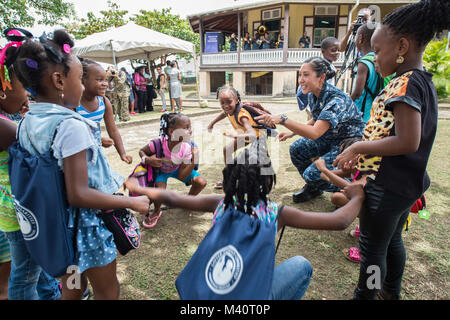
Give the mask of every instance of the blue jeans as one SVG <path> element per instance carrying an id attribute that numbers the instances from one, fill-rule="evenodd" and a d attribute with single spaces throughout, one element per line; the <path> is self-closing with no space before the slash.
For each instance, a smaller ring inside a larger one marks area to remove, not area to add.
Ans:
<path id="1" fill-rule="evenodd" d="M 270 298 L 272 300 L 299 300 L 302 298 L 308 287 L 313 273 L 312 267 L 308 260 L 301 256 L 295 256 L 286 260 L 277 266 L 275 267 Z"/>
<path id="2" fill-rule="evenodd" d="M 61 293 L 59 289 L 59 281 L 48 274 L 38 265 L 30 255 L 26 246 L 21 231 L 5 233 L 9 241 L 11 254 L 11 269 L 8 287 L 8 300 L 57 300 L 61 298 Z"/>

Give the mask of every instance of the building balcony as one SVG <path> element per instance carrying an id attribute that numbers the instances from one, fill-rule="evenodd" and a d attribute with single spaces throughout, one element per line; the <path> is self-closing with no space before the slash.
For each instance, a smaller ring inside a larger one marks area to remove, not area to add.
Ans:
<path id="1" fill-rule="evenodd" d="M 211 69 L 217 70 L 242 69 L 264 69 L 268 70 L 285 69 L 296 69 L 300 67 L 306 59 L 316 56 L 322 56 L 320 49 L 292 49 L 290 48 L 286 50 L 280 49 L 252 50 L 236 52 L 204 53 L 201 56 L 201 61 L 200 68 L 205 71 Z M 334 64 L 339 67 L 343 63 L 345 55 L 341 53 L 338 60 Z"/>

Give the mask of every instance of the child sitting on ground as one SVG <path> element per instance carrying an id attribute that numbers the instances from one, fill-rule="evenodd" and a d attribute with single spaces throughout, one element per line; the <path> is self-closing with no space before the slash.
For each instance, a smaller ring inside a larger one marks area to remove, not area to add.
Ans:
<path id="1" fill-rule="evenodd" d="M 174 178 L 183 182 L 187 186 L 191 185 L 188 195 L 197 195 L 205 188 L 207 181 L 194 169 L 198 161 L 198 149 L 191 145 L 191 122 L 188 116 L 178 113 L 168 113 L 161 116 L 160 140 L 163 157 L 159 159 L 156 155 L 155 145 L 151 142 L 138 151 L 143 163 L 159 169 L 159 172 L 155 180 L 155 187 L 166 189 L 168 178 Z M 161 202 L 155 200 L 154 205 L 154 210 L 152 214 L 148 214 L 143 223 L 143 228 L 153 228 L 156 224 L 162 213 L 161 208 Z"/>
<path id="2" fill-rule="evenodd" d="M 333 170 L 330 170 L 326 167 L 325 160 L 321 158 L 317 158 L 314 163 L 321 172 L 321 177 L 322 179 L 330 182 L 338 188 L 343 189 L 352 184 L 360 184 L 365 187 L 367 175 L 361 175 L 359 171 L 355 168 L 351 169 L 345 168 Z M 343 192 L 334 192 L 331 197 L 331 202 L 338 207 L 345 206 L 349 200 Z M 345 257 L 351 261 L 356 262 L 360 261 L 359 251 L 357 247 L 351 247 L 351 248 L 343 250 Z M 354 143 L 361 140 L 361 138 L 358 137 L 354 138 L 350 138 L 342 142 L 339 151 L 340 153 Z M 349 232 L 350 236 L 357 239 L 359 236 L 359 227 L 358 225 Z M 348 178 L 352 179 L 350 183 Z"/>

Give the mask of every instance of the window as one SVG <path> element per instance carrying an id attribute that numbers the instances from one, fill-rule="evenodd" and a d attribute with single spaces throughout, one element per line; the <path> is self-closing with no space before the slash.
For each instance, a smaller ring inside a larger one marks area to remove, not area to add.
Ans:
<path id="1" fill-rule="evenodd" d="M 313 41 L 314 47 L 320 47 L 322 40 L 328 37 L 335 37 L 336 23 L 336 16 L 315 16 L 314 23 L 314 37 Z"/>
<path id="2" fill-rule="evenodd" d="M 280 19 L 281 17 L 281 8 L 275 8 L 277 9 L 263 10 L 262 13 L 262 20 L 269 20 Z"/>
<path id="3" fill-rule="evenodd" d="M 336 6 L 316 6 L 315 9 L 315 15 L 332 15 L 334 16 L 338 14 L 338 7 Z"/>

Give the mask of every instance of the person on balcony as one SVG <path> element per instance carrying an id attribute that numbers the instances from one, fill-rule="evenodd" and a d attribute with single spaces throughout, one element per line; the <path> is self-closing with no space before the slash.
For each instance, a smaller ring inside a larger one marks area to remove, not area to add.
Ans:
<path id="1" fill-rule="evenodd" d="M 257 32 L 256 32 L 254 37 L 252 41 L 252 50 L 260 50 L 261 48 L 262 41 L 261 37 L 263 37 Z"/>
<path id="2" fill-rule="evenodd" d="M 268 32 L 266 32 L 263 39 L 262 40 L 262 44 L 261 48 L 264 50 L 265 49 L 270 49 L 272 46 L 272 39 L 271 41 L 270 36 Z"/>
<path id="3" fill-rule="evenodd" d="M 278 36 L 278 44 L 277 48 L 281 49 L 282 47 L 283 49 L 284 41 L 284 27 L 281 27 L 281 30 Z"/>
<path id="4" fill-rule="evenodd" d="M 237 41 L 235 33 L 232 33 L 230 39 L 230 51 L 237 51 Z"/>
<path id="5" fill-rule="evenodd" d="M 311 40 L 309 36 L 308 36 L 306 31 L 305 31 L 299 41 L 299 47 L 302 48 L 310 48 Z"/>
<path id="6" fill-rule="evenodd" d="M 244 51 L 249 50 L 251 50 L 252 40 L 250 37 L 249 33 L 247 32 L 246 32 L 243 39 L 243 45 Z"/>

